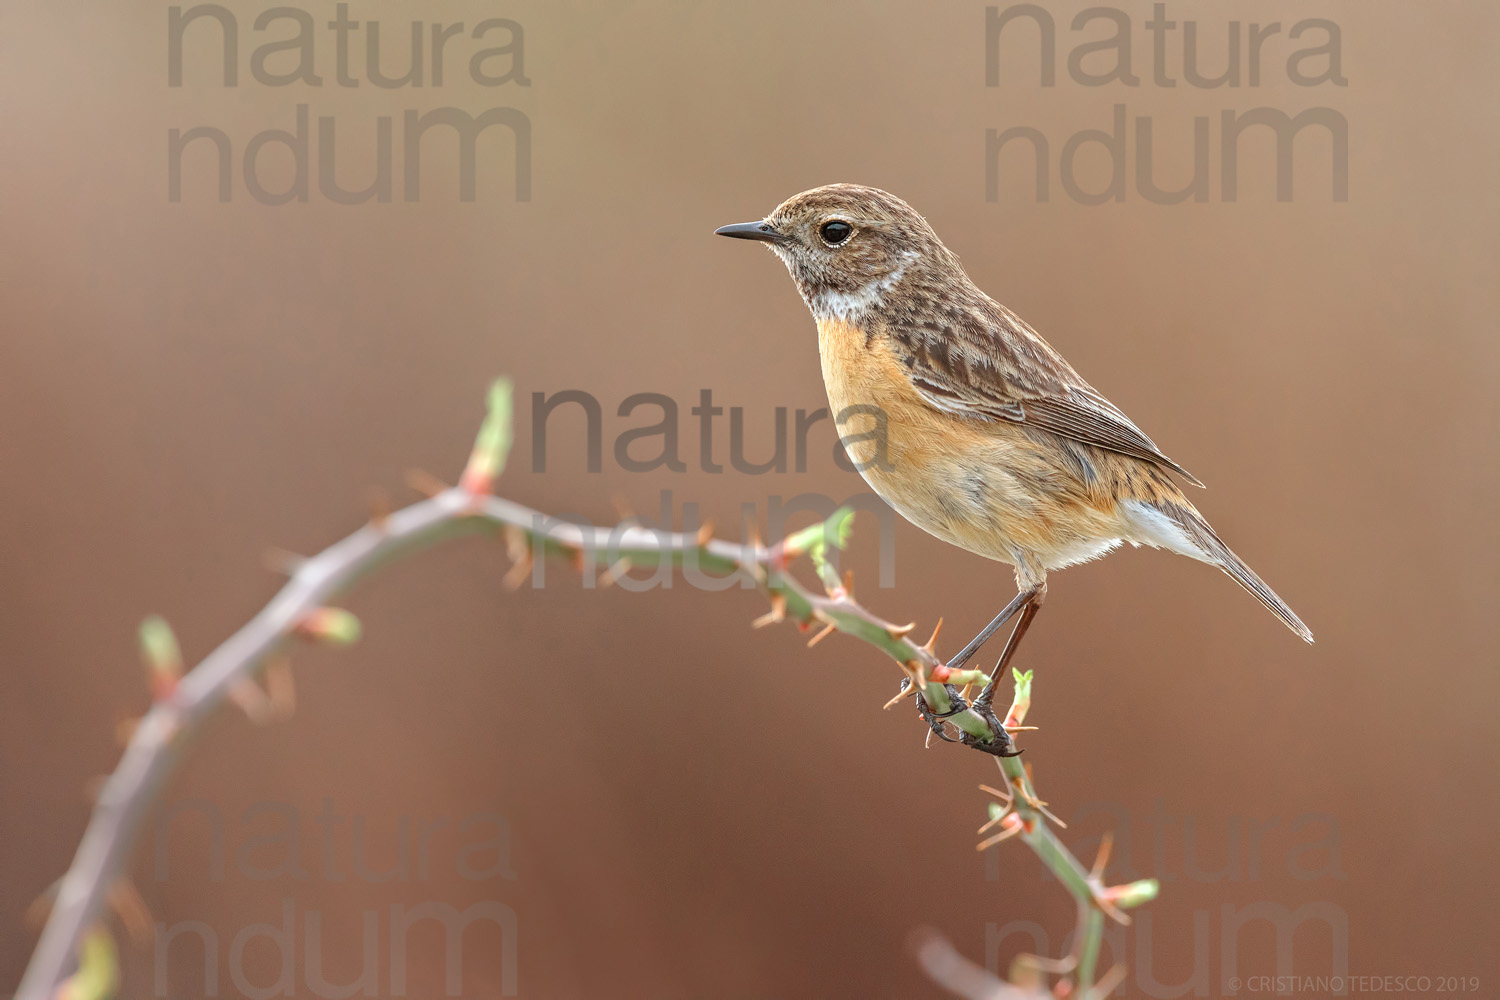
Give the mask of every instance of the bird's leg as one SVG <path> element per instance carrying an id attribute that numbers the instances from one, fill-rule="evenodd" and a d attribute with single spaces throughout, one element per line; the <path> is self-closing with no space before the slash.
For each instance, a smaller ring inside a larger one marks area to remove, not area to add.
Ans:
<path id="1" fill-rule="evenodd" d="M 982 714 L 992 714 L 990 708 L 999 681 L 1046 596 L 1046 583 L 1041 583 L 1025 591 L 1022 596 L 1027 598 L 1026 604 L 985 687 L 975 701 L 973 707 Z"/>
<path id="2" fill-rule="evenodd" d="M 991 707 L 997 679 L 1003 672 L 1045 596 L 1046 582 L 1040 582 L 1024 589 L 947 665 L 949 669 L 959 669 L 978 651 L 989 637 L 1019 612 L 1020 617 L 986 686 L 973 704 L 969 705 L 952 685 L 945 685 L 951 702 L 949 712 L 934 713 L 918 692 L 918 711 L 934 733 L 953 743 L 943 727 L 943 720 L 968 710 L 973 710 L 988 723 L 993 737 L 986 741 L 962 731 L 957 742 L 999 756 L 1015 756 L 1020 752 Z M 907 678 L 902 685 L 902 695 L 911 693 L 915 687 Z"/>
<path id="3" fill-rule="evenodd" d="M 994 737 L 986 742 L 968 733 L 962 734 L 961 741 L 972 748 L 1001 757 L 1017 756 L 1021 751 L 1016 748 L 1002 720 L 998 718 L 992 706 L 996 685 L 1040 606 L 1045 593 L 1045 583 L 1025 593 L 1028 599 L 987 684 L 969 708 L 987 723 Z"/>
<path id="4" fill-rule="evenodd" d="M 1021 592 L 950 661 L 945 665 L 951 670 L 961 669 L 964 664 L 978 652 L 985 642 L 1020 610 L 1029 605 L 1042 586 L 1039 585 Z"/>

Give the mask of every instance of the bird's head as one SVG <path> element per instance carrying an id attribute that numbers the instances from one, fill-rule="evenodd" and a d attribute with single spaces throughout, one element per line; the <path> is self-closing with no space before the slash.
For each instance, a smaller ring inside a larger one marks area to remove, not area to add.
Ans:
<path id="1" fill-rule="evenodd" d="M 877 189 L 853 184 L 834 184 L 808 190 L 786 200 L 762 221 L 726 226 L 715 231 L 719 235 L 763 242 L 784 261 L 815 318 L 852 321 L 885 304 L 901 284 L 939 284 L 952 271 L 961 279 L 963 273 L 955 256 L 943 245 L 924 218 L 898 197 Z"/>

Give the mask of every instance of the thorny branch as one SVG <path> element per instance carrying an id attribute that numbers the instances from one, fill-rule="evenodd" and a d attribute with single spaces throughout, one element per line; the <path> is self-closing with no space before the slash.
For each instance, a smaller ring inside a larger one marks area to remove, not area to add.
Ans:
<path id="1" fill-rule="evenodd" d="M 288 582 L 263 610 L 186 673 L 175 638 L 164 621 L 153 617 L 142 624 L 140 642 L 153 696 L 152 708 L 134 725 L 121 761 L 102 787 L 72 865 L 53 890 L 48 919 L 16 995 L 17 1000 L 106 1000 L 119 985 L 117 949 L 102 912 L 108 903 L 130 928 L 150 921 L 124 873 L 131 847 L 150 807 L 196 730 L 228 700 L 261 722 L 283 715 L 292 697 L 285 648 L 297 638 L 345 646 L 358 639 L 361 625 L 351 613 L 328 605 L 363 576 L 399 556 L 457 535 L 500 533 L 515 563 L 507 582 L 520 583 L 538 556 L 565 555 L 586 568 L 605 555 L 605 580 L 636 566 L 669 564 L 742 580 L 768 594 L 771 610 L 753 623 L 756 627 L 789 620 L 805 630 L 820 627 L 809 646 L 835 631 L 866 641 L 894 659 L 905 676 L 895 703 L 911 693 L 937 729 L 953 724 L 968 745 L 990 750 L 1010 746 L 1007 731 L 1020 731 L 1029 704 L 1031 675 L 1016 673 L 1016 699 L 1001 729 L 967 705 L 957 687 L 985 683 L 982 670 L 950 670 L 935 654 L 937 631 L 921 646 L 908 637 L 915 626 L 891 624 L 859 605 L 826 556 L 828 546 L 845 547 L 853 514 L 846 508 L 772 546 L 714 540 L 708 527 L 695 534 L 667 532 L 626 523 L 609 529 L 558 521 L 491 492 L 509 453 L 512 438 L 510 384 L 502 379 L 490 389 L 487 415 L 458 486 L 450 488 L 424 478 L 429 497 L 395 512 L 377 511 L 368 524 L 313 557 L 297 562 Z M 1154 880 L 1106 890 L 1100 881 L 1102 861 L 1088 873 L 1050 829 L 1053 818 L 1035 792 L 1028 771 L 1015 757 L 995 757 L 1004 780 L 983 832 L 997 825 L 1002 831 L 979 845 L 981 849 L 1016 835 L 1031 847 L 1080 903 L 1080 933 L 1072 956 L 1056 962 L 1032 957 L 1028 970 L 1061 974 L 1058 995 L 1077 986 L 1085 996 L 1103 997 L 1114 988 L 1115 973 L 1096 983 L 1093 976 L 1104 915 L 1126 920 L 1120 910 L 1155 897 Z M 962 958 L 931 932 L 925 932 L 916 953 L 931 976 L 962 996 L 1008 998 L 1050 995 L 1032 973 L 1013 986 Z M 817 594 L 790 574 L 791 563 L 808 554 L 825 591 Z"/>

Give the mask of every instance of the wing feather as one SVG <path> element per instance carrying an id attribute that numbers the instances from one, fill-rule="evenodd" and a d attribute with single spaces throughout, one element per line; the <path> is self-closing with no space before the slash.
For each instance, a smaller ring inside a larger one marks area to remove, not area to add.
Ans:
<path id="1" fill-rule="evenodd" d="M 1149 462 L 1176 473 L 1198 487 L 1201 483 L 1180 465 L 1165 455 L 1143 431 L 1088 383 L 1030 327 L 1016 315 L 975 289 L 976 298 L 947 311 L 942 322 L 897 319 L 888 329 L 916 391 L 930 405 L 944 413 L 984 420 L 1004 420 L 1037 428 L 1071 439 Z"/>

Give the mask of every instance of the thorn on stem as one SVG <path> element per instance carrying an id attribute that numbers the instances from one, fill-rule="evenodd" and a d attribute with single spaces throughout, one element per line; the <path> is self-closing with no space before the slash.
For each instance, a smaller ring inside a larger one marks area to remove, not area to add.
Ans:
<path id="1" fill-rule="evenodd" d="M 121 921 L 134 945 L 144 947 L 154 940 L 154 921 L 147 905 L 138 890 L 129 878 L 121 877 L 111 887 L 108 894 L 109 905 Z"/>
<path id="2" fill-rule="evenodd" d="M 1004 820 L 1009 813 L 1002 813 L 994 816 L 984 824 L 977 830 L 977 834 L 982 835 Z"/>
<path id="3" fill-rule="evenodd" d="M 927 681 L 922 664 L 915 660 L 909 660 L 898 664 L 914 687 L 925 694 L 927 686 Z"/>
<path id="4" fill-rule="evenodd" d="M 882 710 L 888 710 L 898 704 L 901 700 L 914 693 L 915 687 L 909 684 L 904 686 L 901 691 L 884 704 Z"/>
<path id="5" fill-rule="evenodd" d="M 771 608 L 767 613 L 753 620 L 751 624 L 752 629 L 757 629 L 785 621 L 786 599 L 784 595 L 777 593 L 771 595 L 770 600 Z"/>
<path id="6" fill-rule="evenodd" d="M 1113 831 L 1106 831 L 1101 837 L 1100 845 L 1091 871 L 1091 877 L 1095 879 L 1102 877 L 1112 851 L 1113 843 Z"/>
<path id="7" fill-rule="evenodd" d="M 29 903 L 24 913 L 24 922 L 27 927 L 39 930 L 45 925 L 51 914 L 62 880 L 59 878 L 55 880 Z"/>
<path id="8" fill-rule="evenodd" d="M 119 720 L 116 724 L 114 733 L 117 743 L 122 747 L 128 746 L 142 720 L 140 716 L 131 716 Z"/>
<path id="9" fill-rule="evenodd" d="M 814 646 L 831 633 L 837 630 L 836 624 L 830 622 L 807 642 L 807 646 L 810 648 Z"/>
<path id="10" fill-rule="evenodd" d="M 429 498 L 435 497 L 447 491 L 450 487 L 439 478 L 421 469 L 412 468 L 406 471 L 404 478 L 407 485 L 415 491 Z"/>
<path id="11" fill-rule="evenodd" d="M 1014 795 L 1006 791 L 982 784 L 978 787 L 993 796 L 1008 806 L 1014 801 Z"/>
<path id="12" fill-rule="evenodd" d="M 366 499 L 369 512 L 369 524 L 378 531 L 384 532 L 387 527 L 393 508 L 389 495 L 379 486 L 369 488 L 366 492 Z"/>
<path id="13" fill-rule="evenodd" d="M 1026 829 L 1025 823 L 1021 817 L 1015 813 L 1008 813 L 1001 818 L 1002 832 L 980 842 L 976 846 L 976 851 L 983 851 L 1020 834 Z"/>
<path id="14" fill-rule="evenodd" d="M 1026 780 L 1013 779 L 1012 783 L 1021 799 L 1028 806 L 1041 814 L 1063 829 L 1068 829 L 1067 824 L 1054 814 L 1047 808 L 1048 803 L 1040 799 L 1031 788 L 1031 772 L 1028 764 L 1025 771 Z"/>
<path id="15" fill-rule="evenodd" d="M 1086 1000 L 1101 1000 L 1110 996 L 1125 980 L 1127 973 L 1127 966 L 1123 963 L 1116 963 L 1095 985 L 1088 993 Z"/>
<path id="16" fill-rule="evenodd" d="M 894 640 L 899 640 L 904 638 L 915 629 L 917 623 L 913 622 L 903 626 L 888 626 L 886 630 L 890 637 Z"/>
<path id="17" fill-rule="evenodd" d="M 274 573 L 290 577 L 296 574 L 306 562 L 305 557 L 276 547 L 270 547 L 262 553 L 262 563 L 266 569 Z"/>
<path id="18" fill-rule="evenodd" d="M 1095 903 L 1106 915 L 1120 924 L 1128 926 L 1132 923 L 1131 918 L 1111 902 L 1096 894 L 1094 898 Z"/>
<path id="19" fill-rule="evenodd" d="M 533 569 L 532 556 L 528 553 L 522 558 L 515 561 L 510 569 L 502 579 L 502 587 L 508 592 L 514 592 L 523 584 Z"/>
<path id="20" fill-rule="evenodd" d="M 266 666 L 264 671 L 267 695 L 278 719 L 290 718 L 296 711 L 296 694 L 295 681 L 290 662 L 286 657 L 279 657 L 270 661 Z"/>
<path id="21" fill-rule="evenodd" d="M 607 588 L 611 586 L 619 579 L 626 576 L 634 566 L 629 557 L 622 557 L 601 573 L 598 580 L 598 585 L 602 588 Z"/>
<path id="22" fill-rule="evenodd" d="M 506 523 L 499 530 L 506 547 L 507 555 L 513 560 L 519 560 L 530 554 L 531 548 L 528 535 L 525 530 L 514 524 Z"/>
<path id="23" fill-rule="evenodd" d="M 253 678 L 244 677 L 235 682 L 228 695 L 235 705 L 241 709 L 252 723 L 258 725 L 266 725 L 276 720 L 277 714 L 275 707 L 267 693 Z"/>
<path id="24" fill-rule="evenodd" d="M 502 586 L 508 592 L 515 592 L 531 573 L 533 566 L 533 554 L 527 533 L 517 526 L 508 524 L 503 527 L 502 532 L 508 555 L 513 564 L 502 580 Z"/>
<path id="25" fill-rule="evenodd" d="M 921 648 L 936 659 L 936 643 L 940 634 L 944 619 L 940 617 L 931 635 L 928 640 Z"/>

